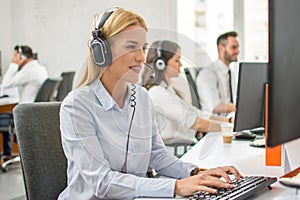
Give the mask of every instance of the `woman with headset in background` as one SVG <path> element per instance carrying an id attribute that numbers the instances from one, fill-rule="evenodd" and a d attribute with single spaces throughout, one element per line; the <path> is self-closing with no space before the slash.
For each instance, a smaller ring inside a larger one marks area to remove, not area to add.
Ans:
<path id="1" fill-rule="evenodd" d="M 178 44 L 171 41 L 165 40 L 163 41 L 157 41 L 152 44 L 148 51 L 146 61 L 146 65 L 150 66 L 152 67 L 145 67 L 142 72 L 141 78 L 142 84 L 149 90 L 149 94 L 153 102 L 156 113 L 156 117 L 160 133 L 165 144 L 179 143 L 186 143 L 190 144 L 196 141 L 195 135 L 196 131 L 203 132 L 220 131 L 220 122 L 228 122 L 231 120 L 224 117 L 211 115 L 200 110 L 184 101 L 179 91 L 174 88 L 171 83 L 171 78 L 179 76 L 181 64 L 181 50 Z"/>
<path id="2" fill-rule="evenodd" d="M 87 60 L 82 77 L 77 89 L 73 90 L 62 102 L 60 113 L 60 119 L 63 148 L 68 161 L 68 185 L 57 199 L 130 199 L 141 196 L 160 197 L 172 197 L 176 194 L 183 196 L 190 195 L 200 190 L 216 193 L 212 186 L 228 188 L 233 187 L 227 174 L 232 172 L 238 180 L 241 174 L 233 167 L 221 167 L 199 172 L 198 167 L 192 164 L 184 163 L 168 153 L 157 130 L 153 107 L 147 92 L 143 87 L 135 85 L 138 80 L 140 70 L 145 60 L 145 55 L 147 27 L 143 19 L 138 14 L 119 8 L 104 12 L 95 26 L 95 31 L 93 31 Z M 146 173 L 149 165 L 159 173 L 169 177 L 165 179 L 147 178 Z M 196 176 L 190 176 L 190 172 L 194 169 Z M 218 179 L 224 177 L 225 181 Z"/>

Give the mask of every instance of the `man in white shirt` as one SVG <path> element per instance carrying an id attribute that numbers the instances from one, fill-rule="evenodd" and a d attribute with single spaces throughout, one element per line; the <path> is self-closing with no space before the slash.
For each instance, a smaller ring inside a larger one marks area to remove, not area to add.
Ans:
<path id="1" fill-rule="evenodd" d="M 18 87 L 19 97 L 20 98 L 19 103 L 26 103 L 33 102 L 37 94 L 40 87 L 43 83 L 48 77 L 48 74 L 46 68 L 38 63 L 38 61 L 33 59 L 33 53 L 31 48 L 27 46 L 16 46 L 14 49 L 14 54 L 10 65 L 7 71 L 4 76 L 2 83 L 2 88 Z"/>
<path id="2" fill-rule="evenodd" d="M 8 88 L 17 87 L 19 95 L 19 103 L 28 103 L 33 102 L 37 94 L 39 89 L 43 83 L 48 77 L 48 74 L 46 68 L 38 63 L 38 61 L 33 59 L 33 53 L 31 48 L 27 46 L 15 46 L 14 51 L 11 63 L 8 69 L 3 78 L 2 85 L 3 88 Z M 2 132 L 3 134 L 3 142 L 4 150 L 3 154 L 5 155 L 3 159 L 5 160 L 5 157 L 9 157 L 11 155 L 12 147 L 12 138 L 10 133 L 6 132 Z M 8 126 L 10 121 L 4 112 L 0 117 L 0 126 Z"/>
<path id="3" fill-rule="evenodd" d="M 234 31 L 233 31 L 222 34 L 217 38 L 217 43 L 219 58 L 214 62 L 208 66 L 202 69 L 197 77 L 196 81 L 198 93 L 200 98 L 200 103 L 203 110 L 210 113 L 214 113 L 221 114 L 225 115 L 231 112 L 235 111 L 235 103 L 236 83 L 229 67 L 229 63 L 237 61 L 237 57 L 239 53 L 239 44 L 237 38 L 238 34 Z"/>

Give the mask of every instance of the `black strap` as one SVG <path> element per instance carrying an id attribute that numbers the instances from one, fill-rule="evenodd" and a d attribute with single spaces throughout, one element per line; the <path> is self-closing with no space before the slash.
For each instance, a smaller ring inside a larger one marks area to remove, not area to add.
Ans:
<path id="1" fill-rule="evenodd" d="M 231 72 L 232 71 L 228 70 L 229 79 L 229 83 L 230 95 L 230 102 L 233 103 L 233 94 L 232 90 L 231 77 Z"/>
<path id="2" fill-rule="evenodd" d="M 197 87 L 194 80 L 193 79 L 188 68 L 185 68 L 184 71 L 186 75 L 186 77 L 188 81 L 191 94 L 192 102 L 192 103 L 196 108 L 201 109 L 200 100 L 199 95 L 197 91 Z"/>

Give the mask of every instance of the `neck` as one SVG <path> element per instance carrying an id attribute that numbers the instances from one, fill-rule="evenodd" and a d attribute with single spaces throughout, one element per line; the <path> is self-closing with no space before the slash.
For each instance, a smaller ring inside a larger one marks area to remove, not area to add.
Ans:
<path id="1" fill-rule="evenodd" d="M 228 67 L 229 67 L 230 62 L 226 61 L 226 60 L 219 57 L 220 60 Z"/>
<path id="2" fill-rule="evenodd" d="M 23 68 L 24 65 L 25 67 L 25 65 L 33 60 L 32 58 L 28 59 L 27 59 L 22 62 L 19 66 L 19 70 Z"/>
<path id="3" fill-rule="evenodd" d="M 126 95 L 127 85 L 127 83 L 121 80 L 116 80 L 114 76 L 110 76 L 109 74 L 104 73 L 101 78 L 101 81 L 104 86 L 107 90 L 111 96 L 119 106 L 121 108 L 123 107 L 125 95 Z"/>
<path id="4" fill-rule="evenodd" d="M 171 77 L 169 77 L 165 72 L 165 80 L 168 85 L 171 85 Z"/>

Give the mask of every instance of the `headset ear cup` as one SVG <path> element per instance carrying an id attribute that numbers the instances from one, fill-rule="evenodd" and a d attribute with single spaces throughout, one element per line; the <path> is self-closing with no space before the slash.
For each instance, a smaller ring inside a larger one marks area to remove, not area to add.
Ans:
<path id="1" fill-rule="evenodd" d="M 112 56 L 110 48 L 108 41 L 100 37 L 98 37 L 92 41 L 91 46 L 92 54 L 95 64 L 100 67 L 105 67 L 111 64 L 112 60 Z"/>
<path id="2" fill-rule="evenodd" d="M 166 69 L 166 62 L 164 58 L 160 57 L 158 57 L 155 61 L 155 65 L 158 70 L 163 71 Z"/>

